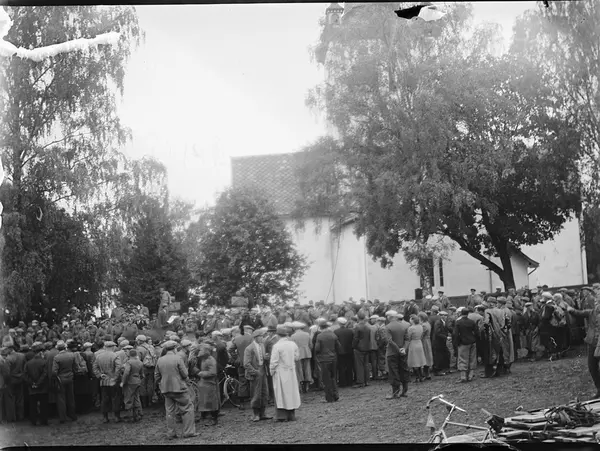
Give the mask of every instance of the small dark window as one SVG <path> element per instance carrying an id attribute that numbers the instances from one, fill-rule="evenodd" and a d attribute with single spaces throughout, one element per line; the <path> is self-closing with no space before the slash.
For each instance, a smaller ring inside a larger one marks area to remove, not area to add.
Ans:
<path id="1" fill-rule="evenodd" d="M 440 283 L 440 287 L 442 287 L 444 286 L 444 282 L 443 265 L 443 261 L 441 258 L 439 261 L 439 265 Z"/>

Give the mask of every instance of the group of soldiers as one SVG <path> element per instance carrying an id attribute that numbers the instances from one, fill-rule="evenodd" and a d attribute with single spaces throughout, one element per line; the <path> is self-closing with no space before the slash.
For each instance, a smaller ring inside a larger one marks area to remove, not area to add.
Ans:
<path id="1" fill-rule="evenodd" d="M 126 419 L 137 421 L 143 418 L 143 410 L 159 400 L 165 401 L 169 436 L 175 436 L 173 421 L 179 416 L 184 424 L 184 437 L 195 433 L 189 412 L 200 412 L 216 424 L 219 416 L 225 371 L 233 365 L 239 383 L 238 396 L 242 406 L 249 401 L 255 422 L 269 418 L 264 409 L 276 403 L 277 421 L 293 420 L 302 395 L 311 389 L 323 391 L 327 402 L 336 402 L 339 398 L 338 387 L 365 387 L 373 380 L 388 379 L 393 388 L 388 398 L 404 397 L 412 375 L 418 382 L 460 370 L 462 382 L 472 380 L 478 363 L 484 365 L 483 378 L 510 373 L 511 364 L 519 358 L 559 358 L 568 347 L 582 339 L 587 330 L 586 342 L 595 348 L 597 339 L 587 337 L 598 322 L 593 313 L 600 293 L 598 285 L 575 291 L 562 289 L 551 292 L 545 286 L 533 291 L 517 290 L 489 295 L 472 292 L 464 306 L 456 307 L 442 292 L 421 301 L 387 302 L 351 299 L 341 304 L 326 304 L 322 301 L 301 305 L 297 303 L 275 307 L 191 309 L 180 315 L 167 314 L 168 302 L 161 302 L 158 312 L 153 316 L 144 308 L 115 308 L 110 318 L 85 320 L 76 316 L 53 326 L 35 320 L 10 330 L 3 339 L 0 354 L 0 413 L 2 421 L 21 421 L 27 416 L 33 424 L 48 424 L 50 405 L 55 405 L 60 423 L 77 420 L 77 415 L 99 407 L 106 423 L 112 411 L 116 423 Z M 600 392 L 599 358 L 590 353 L 590 370 Z M 417 340 L 422 343 L 426 359 L 409 366 Z M 278 359 L 285 357 L 287 364 L 273 363 L 273 349 L 281 341 Z M 284 377 L 282 368 L 290 369 L 294 369 Z M 417 329 L 420 336 L 408 338 Z M 166 366 L 161 373 L 161 358 Z"/>

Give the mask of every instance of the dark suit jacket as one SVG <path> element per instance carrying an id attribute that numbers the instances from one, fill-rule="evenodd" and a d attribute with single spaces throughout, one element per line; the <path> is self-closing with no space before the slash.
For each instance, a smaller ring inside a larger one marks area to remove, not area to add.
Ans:
<path id="1" fill-rule="evenodd" d="M 334 333 L 338 338 L 340 343 L 340 349 L 339 354 L 342 355 L 352 354 L 353 350 L 353 344 L 354 334 L 352 330 L 345 327 L 342 327 L 335 330 Z"/>
<path id="2" fill-rule="evenodd" d="M 24 379 L 29 389 L 29 394 L 48 393 L 48 382 L 47 363 L 45 359 L 39 356 L 36 356 L 26 363 L 25 366 Z M 37 387 L 35 388 L 31 387 L 34 383 Z"/>
<path id="3" fill-rule="evenodd" d="M 457 345 L 468 345 L 475 344 L 479 335 L 478 327 L 475 322 L 467 317 L 463 317 L 454 322 L 453 339 L 453 343 Z"/>
<path id="4" fill-rule="evenodd" d="M 323 330 L 318 337 L 315 346 L 316 359 L 320 362 L 331 362 L 336 360 L 341 348 L 339 340 L 336 334 L 330 330 Z"/>
<path id="5" fill-rule="evenodd" d="M 353 349 L 363 352 L 367 352 L 370 351 L 371 339 L 371 331 L 369 327 L 365 324 L 361 324 L 359 323 L 354 329 Z"/>

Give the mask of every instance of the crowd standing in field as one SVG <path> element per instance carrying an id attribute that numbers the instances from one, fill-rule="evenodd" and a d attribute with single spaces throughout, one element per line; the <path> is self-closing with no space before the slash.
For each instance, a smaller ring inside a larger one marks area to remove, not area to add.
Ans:
<path id="1" fill-rule="evenodd" d="M 507 293 L 484 294 L 472 290 L 464 305 L 456 308 L 441 290 L 436 297 L 429 295 L 422 301 L 385 302 L 365 300 L 328 304 L 322 301 L 269 307 L 192 309 L 174 318 L 168 314 L 169 295 L 161 290 L 158 313 L 151 315 L 147 307 L 119 306 L 112 310 L 110 318 L 95 319 L 74 309 L 63 322 L 50 325 L 36 320 L 11 329 L 3 336 L 0 354 L 0 422 L 28 421 L 47 426 L 51 409 L 55 409 L 60 423 L 77 420 L 78 415 L 100 408 L 104 422 L 142 421 L 145 408 L 164 401 L 169 439 L 177 437 L 176 422 L 182 422 L 183 438 L 196 436 L 196 412 L 216 426 L 219 421 L 225 372 L 239 380 L 237 396 L 241 409 L 252 408 L 252 422 L 274 419 L 267 411 L 273 405 L 276 422 L 294 421 L 303 394 L 311 390 L 323 391 L 325 402 L 337 402 L 340 387 L 364 388 L 374 380 L 388 380 L 392 388 L 386 399 L 405 398 L 411 382 L 419 383 L 459 371 L 457 382 L 468 383 L 477 377 L 486 378 L 511 374 L 511 365 L 519 359 L 561 358 L 572 344 L 587 342 L 589 370 L 600 398 L 600 342 L 600 284 L 578 290 L 559 289 L 553 293 L 545 286 L 533 291 L 512 289 Z M 477 365 L 482 365 L 483 372 L 476 374 Z"/>

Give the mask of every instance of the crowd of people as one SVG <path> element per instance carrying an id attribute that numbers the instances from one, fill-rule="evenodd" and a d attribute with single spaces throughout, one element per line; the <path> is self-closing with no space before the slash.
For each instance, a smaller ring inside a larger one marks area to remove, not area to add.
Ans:
<path id="1" fill-rule="evenodd" d="M 487 378 L 510 374 L 511 366 L 518 359 L 560 358 L 571 346 L 584 340 L 589 345 L 588 366 L 600 398 L 600 346 L 596 348 L 600 331 L 600 284 L 577 291 L 539 286 L 535 291 L 510 289 L 507 293 L 484 294 L 472 289 L 463 306 L 455 306 L 441 291 L 420 301 L 349 300 L 341 304 L 315 302 L 245 308 L 202 308 L 175 315 L 169 312 L 169 295 L 160 291 L 158 312 L 151 315 L 147 307 L 117 305 L 108 318 L 96 318 L 74 310 L 63 322 L 51 325 L 35 320 L 7 330 L 0 352 L 0 422 L 22 421 L 27 417 L 32 424 L 48 424 L 52 408 L 56 410 L 59 422 L 76 421 L 78 416 L 99 408 L 104 422 L 141 421 L 146 408 L 164 401 L 168 437 L 175 438 L 177 420 L 183 424 L 183 437 L 195 436 L 195 413 L 217 425 L 219 421 L 224 375 L 233 366 L 239 385 L 237 396 L 241 409 L 252 408 L 252 422 L 273 419 L 266 411 L 273 404 L 276 422 L 294 421 L 303 394 L 311 390 L 323 391 L 326 402 L 337 402 L 341 387 L 365 388 L 374 380 L 388 380 L 391 390 L 386 399 L 407 397 L 410 382 L 419 383 L 458 371 L 461 377 L 456 382 L 467 383 L 478 377 Z M 475 375 L 478 365 L 484 367 L 481 374 Z"/>

